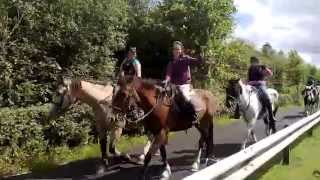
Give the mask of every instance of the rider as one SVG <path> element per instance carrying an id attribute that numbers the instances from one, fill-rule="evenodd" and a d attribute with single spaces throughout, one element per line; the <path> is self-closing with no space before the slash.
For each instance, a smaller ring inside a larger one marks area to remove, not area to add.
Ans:
<path id="1" fill-rule="evenodd" d="M 315 84 L 315 82 L 313 78 L 311 77 L 309 77 L 306 85 L 309 86 L 314 86 Z"/>
<path id="2" fill-rule="evenodd" d="M 185 101 L 188 105 L 192 105 L 189 109 L 191 115 L 192 113 L 191 119 L 193 123 L 196 119 L 197 121 L 197 114 L 194 103 L 192 103 L 191 98 L 191 74 L 189 65 L 194 65 L 202 63 L 202 58 L 194 58 L 184 54 L 184 48 L 182 42 L 178 41 L 174 41 L 173 46 L 173 60 L 168 63 L 165 80 L 164 79 L 163 83 L 165 86 L 170 82 L 176 86 L 183 96 Z"/>
<path id="3" fill-rule="evenodd" d="M 273 75 L 272 71 L 264 65 L 261 65 L 259 59 L 253 56 L 249 59 L 251 64 L 248 71 L 248 84 L 253 86 L 260 90 L 261 94 L 260 95 L 260 99 L 263 106 L 267 108 L 269 116 L 269 119 L 275 121 L 275 119 L 273 115 L 272 107 L 272 103 L 267 92 L 266 82 L 266 78 Z M 237 105 L 235 116 L 238 119 L 240 117 L 239 106 Z"/>
<path id="4" fill-rule="evenodd" d="M 130 47 L 128 53 L 127 52 L 127 57 L 125 59 L 122 63 L 120 67 L 120 76 L 130 75 L 134 76 L 141 77 L 141 66 L 140 62 L 137 58 L 137 56 L 136 47 Z"/>

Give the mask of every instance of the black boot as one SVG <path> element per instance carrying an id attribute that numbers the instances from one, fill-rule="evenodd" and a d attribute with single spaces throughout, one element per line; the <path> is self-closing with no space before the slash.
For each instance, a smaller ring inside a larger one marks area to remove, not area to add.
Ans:
<path id="1" fill-rule="evenodd" d="M 186 102 L 185 107 L 185 109 L 184 107 L 187 116 L 190 121 L 194 123 L 195 122 L 196 122 L 198 118 L 198 114 L 195 109 L 194 105 L 190 102 Z"/>
<path id="2" fill-rule="evenodd" d="M 234 114 L 232 118 L 235 119 L 239 119 L 240 117 L 240 113 L 239 106 L 240 105 L 236 104 L 236 108 Z"/>

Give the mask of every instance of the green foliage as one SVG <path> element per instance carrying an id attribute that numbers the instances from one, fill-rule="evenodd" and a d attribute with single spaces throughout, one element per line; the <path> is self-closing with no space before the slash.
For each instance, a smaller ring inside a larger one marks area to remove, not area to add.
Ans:
<path id="1" fill-rule="evenodd" d="M 183 42 L 186 49 L 190 49 L 198 53 L 202 50 L 205 52 L 207 61 L 205 65 L 194 72 L 196 79 L 207 79 L 208 74 L 215 72 L 215 60 L 220 58 L 222 42 L 232 33 L 233 21 L 232 14 L 236 11 L 232 1 L 226 0 L 219 1 L 203 0 L 180 0 L 178 1 L 164 0 L 159 5 L 147 10 L 142 7 L 140 11 L 134 7 L 135 11 L 131 12 L 132 22 L 129 32 L 129 44 L 137 46 L 142 53 L 137 55 L 142 59 L 143 68 L 142 69 L 145 75 L 158 78 L 162 78 L 166 65 L 171 58 L 171 43 L 175 40 L 179 40 Z M 219 63 L 223 69 L 222 62 Z M 139 16 L 139 14 L 144 14 L 144 16 Z"/>
<path id="2" fill-rule="evenodd" d="M 123 48 L 126 42 L 128 17 L 127 12 L 127 4 L 125 0 L 76 0 L 46 1 L 30 0 L 32 1 L 12 0 L 2 0 L 0 4 L 2 16 L 0 18 L 0 67 L 2 71 L 0 73 L 0 106 L 24 106 L 40 102 L 45 103 L 50 101 L 50 95 L 54 85 L 52 82 L 56 81 L 58 77 L 62 73 L 74 74 L 74 76 L 91 77 L 98 79 L 104 79 L 113 72 L 114 65 L 113 52 Z"/>
<path id="3" fill-rule="evenodd" d="M 1 109 L 0 116 L 0 151 L 1 157 L 3 157 L 7 160 L 14 160 L 14 158 L 18 157 L 24 152 L 29 152 L 28 155 L 30 157 L 35 155 L 44 150 L 47 143 L 44 138 L 43 131 L 43 127 L 41 124 L 43 121 L 42 117 L 44 112 L 47 107 L 32 107 L 25 109 L 17 109 L 15 110 L 8 108 Z"/>
<path id="4" fill-rule="evenodd" d="M 10 159 L 18 158 L 22 159 L 21 154 L 28 156 L 23 158 L 32 157 L 46 150 L 47 145 L 52 147 L 61 145 L 76 146 L 82 144 L 86 144 L 90 141 L 91 143 L 95 137 L 94 126 L 92 115 L 88 111 L 88 106 L 81 106 L 74 108 L 74 110 L 66 114 L 66 116 L 47 122 L 46 120 L 46 116 L 48 112 L 48 105 L 43 106 L 33 106 L 26 108 L 17 108 L 19 109 L 5 108 L 1 109 L 0 114 L 0 146 L 1 158 Z M 25 155 L 24 152 L 31 152 Z"/>

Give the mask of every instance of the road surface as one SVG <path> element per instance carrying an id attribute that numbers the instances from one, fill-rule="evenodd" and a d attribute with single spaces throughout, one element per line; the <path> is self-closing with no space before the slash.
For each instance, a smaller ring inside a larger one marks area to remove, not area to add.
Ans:
<path id="1" fill-rule="evenodd" d="M 115 165 L 107 172 L 101 175 L 97 175 L 95 174 L 98 162 L 98 159 L 87 159 L 66 164 L 46 174 L 28 174 L 7 178 L 8 179 L 91 179 L 98 180 L 96 179 L 117 180 L 134 180 L 139 179 L 139 173 L 141 170 L 141 166 L 128 163 L 119 163 Z M 178 180 L 191 174 L 190 167 L 194 159 L 197 148 L 197 143 L 199 138 L 199 134 L 194 128 L 189 130 L 187 134 L 184 131 L 176 133 L 169 141 L 167 148 L 169 162 L 171 166 L 172 175 L 171 180 Z M 240 150 L 241 143 L 246 135 L 246 126 L 243 120 L 238 120 L 230 125 L 223 127 L 215 127 L 214 132 L 214 141 L 215 145 L 214 150 L 216 158 L 224 158 Z M 290 125 L 303 117 L 300 107 L 292 107 L 292 108 L 279 112 L 277 116 L 279 120 L 277 123 L 277 129 L 279 130 L 283 128 L 285 124 Z M 160 157 L 155 156 L 150 164 L 149 172 L 150 176 L 149 179 L 159 179 L 157 178 L 161 172 L 161 166 Z M 259 140 L 265 137 L 264 125 L 262 121 L 258 121 L 255 128 L 258 140 Z M 131 153 L 135 153 L 142 152 L 142 146 L 131 151 Z"/>

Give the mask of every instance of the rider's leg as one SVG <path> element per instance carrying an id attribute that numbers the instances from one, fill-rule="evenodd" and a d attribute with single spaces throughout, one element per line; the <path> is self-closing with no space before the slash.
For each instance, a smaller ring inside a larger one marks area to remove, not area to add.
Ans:
<path id="1" fill-rule="evenodd" d="M 179 90 L 183 96 L 185 101 L 187 101 L 187 102 L 191 100 L 191 85 L 189 84 L 185 84 L 183 85 L 179 85 L 177 86 Z"/>
<path id="2" fill-rule="evenodd" d="M 183 96 L 187 106 L 186 111 L 191 114 L 191 120 L 193 121 L 197 120 L 198 116 L 195 105 L 191 100 L 191 85 L 189 84 L 183 84 L 185 85 L 181 85 L 177 86 L 179 90 Z"/>
<path id="3" fill-rule="evenodd" d="M 258 88 L 261 90 L 262 94 L 261 93 L 261 98 L 260 98 L 263 105 L 264 106 L 266 107 L 269 115 L 269 119 L 272 121 L 276 121 L 275 117 L 273 116 L 272 103 L 267 92 L 267 87 L 265 86 L 259 86 Z"/>

